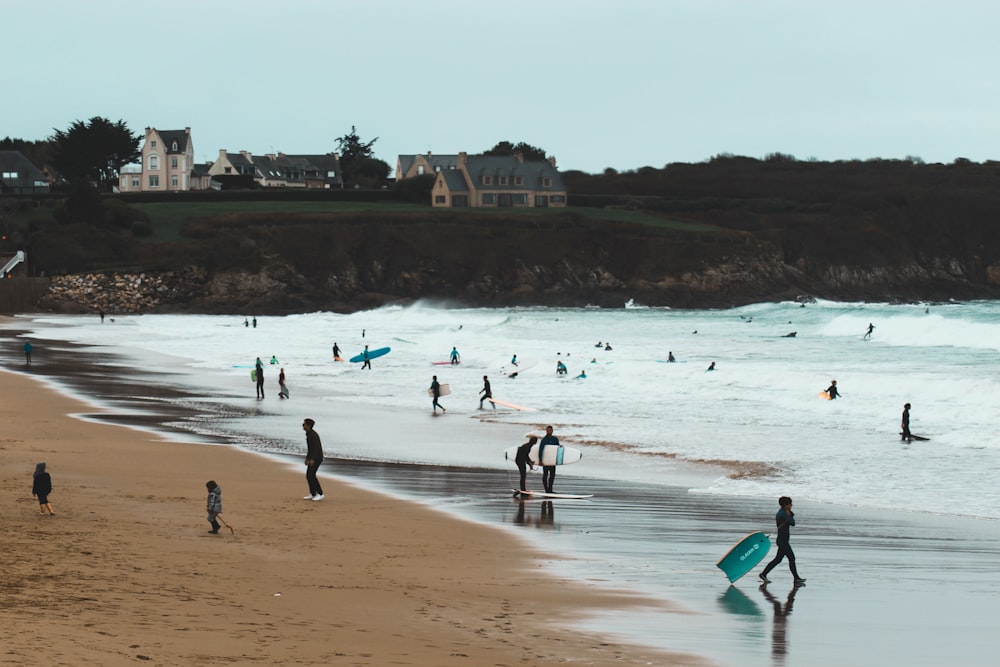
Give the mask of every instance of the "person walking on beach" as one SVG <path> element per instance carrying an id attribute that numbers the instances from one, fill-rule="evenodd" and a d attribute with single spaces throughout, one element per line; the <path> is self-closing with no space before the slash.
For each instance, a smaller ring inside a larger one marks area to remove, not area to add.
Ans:
<path id="1" fill-rule="evenodd" d="M 220 527 L 217 519 L 218 515 L 222 513 L 221 494 L 221 488 L 213 479 L 205 483 L 208 490 L 207 503 L 207 518 L 213 528 L 209 532 L 212 534 L 218 534 Z"/>
<path id="2" fill-rule="evenodd" d="M 26 366 L 31 367 L 32 355 L 33 347 L 30 341 L 26 341 L 23 346 L 23 350 L 25 354 L 26 362 Z"/>
<path id="3" fill-rule="evenodd" d="M 559 439 L 553 435 L 553 427 L 550 425 L 546 427 L 546 435 L 541 439 L 538 455 L 538 460 L 540 464 L 543 459 L 544 450 L 548 446 L 559 447 Z M 543 465 L 543 482 L 544 490 L 548 493 L 554 493 L 553 489 L 556 472 L 556 468 L 554 465 L 550 466 Z"/>
<path id="4" fill-rule="evenodd" d="M 371 369 L 371 364 L 370 360 L 369 355 L 368 345 L 365 345 L 363 352 L 363 359 L 364 363 L 363 364 L 362 369 Z"/>
<path id="5" fill-rule="evenodd" d="M 515 458 L 515 462 L 518 468 L 520 477 L 520 484 L 519 488 L 521 492 L 527 491 L 526 484 L 527 469 L 530 465 L 531 470 L 534 470 L 534 463 L 530 458 L 530 450 L 534 444 L 538 442 L 538 437 L 532 434 L 528 436 L 527 442 L 518 447 Z"/>
<path id="6" fill-rule="evenodd" d="M 792 510 L 792 498 L 783 495 L 779 500 L 780 508 L 775 516 L 777 531 L 777 537 L 776 542 L 778 549 L 776 556 L 765 568 L 760 574 L 759 577 L 763 584 L 771 583 L 767 576 L 784 558 L 788 557 L 789 567 L 795 584 L 803 584 L 806 580 L 800 577 L 797 571 L 795 557 L 790 544 L 790 527 L 795 525 L 794 514 Z"/>
<path id="7" fill-rule="evenodd" d="M 840 395 L 837 386 L 837 380 L 831 380 L 831 385 L 827 388 L 826 392 L 831 400 L 837 399 Z"/>
<path id="8" fill-rule="evenodd" d="M 257 399 L 265 399 L 264 384 L 264 378 L 263 365 L 261 359 L 257 357 L 255 365 L 255 375 L 257 395 Z"/>
<path id="9" fill-rule="evenodd" d="M 284 399 L 289 399 L 289 394 L 288 389 L 286 385 L 286 381 L 284 368 L 281 368 L 279 374 L 278 382 L 279 386 L 279 398 Z"/>
<path id="10" fill-rule="evenodd" d="M 869 340 L 875 327 L 871 322 L 868 326 L 866 333 L 864 335 L 863 339 L 865 340 Z"/>
<path id="11" fill-rule="evenodd" d="M 456 365 L 460 364 L 460 355 L 454 345 L 450 353 L 450 362 L 452 365 Z"/>
<path id="12" fill-rule="evenodd" d="M 479 393 L 482 394 L 480 401 L 479 409 L 483 409 L 483 402 L 489 399 L 492 399 L 491 385 L 487 375 L 483 376 L 484 385 L 483 389 L 481 389 Z M 493 409 L 496 410 L 496 405 L 497 404 L 493 403 Z"/>
<path id="13" fill-rule="evenodd" d="M 322 446 L 319 434 L 314 429 L 315 421 L 309 417 L 303 420 L 303 428 L 306 434 L 307 452 L 305 461 L 306 469 L 306 476 L 310 495 L 303 498 L 307 500 L 320 501 L 324 499 L 324 493 L 317 476 L 317 472 L 324 458 Z"/>
<path id="14" fill-rule="evenodd" d="M 55 514 L 52 504 L 49 501 L 48 497 L 52 490 L 51 476 L 46 470 L 46 462 L 38 462 L 33 475 L 33 481 L 32 494 L 37 497 L 39 502 L 40 512 L 44 516 L 47 512 L 50 516 Z"/>
<path id="15" fill-rule="evenodd" d="M 430 388 L 433 398 L 432 409 L 436 415 L 436 411 L 439 406 L 443 413 L 447 412 L 443 406 L 439 404 L 440 392 L 440 385 L 435 374 L 432 378 L 432 382 Z"/>
<path id="16" fill-rule="evenodd" d="M 901 441 L 912 442 L 912 437 L 909 426 L 910 422 L 910 416 L 909 412 L 911 407 L 911 403 L 905 403 L 901 419 Z"/>

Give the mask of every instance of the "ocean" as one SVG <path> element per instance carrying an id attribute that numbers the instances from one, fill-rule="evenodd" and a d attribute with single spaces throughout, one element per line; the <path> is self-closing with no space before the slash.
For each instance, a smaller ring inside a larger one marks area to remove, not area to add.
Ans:
<path id="1" fill-rule="evenodd" d="M 119 315 L 102 322 L 95 316 L 35 315 L 14 320 L 35 341 L 35 365 L 44 363 L 46 345 L 61 340 L 112 360 L 107 377 L 94 379 L 114 389 L 116 366 L 183 389 L 190 408 L 205 417 L 180 424 L 188 439 L 230 443 L 298 465 L 304 452 L 301 418 L 313 417 L 336 474 L 479 521 L 495 523 L 576 562 L 567 566 L 580 581 L 629 589 L 679 605 L 693 614 L 642 612 L 599 615 L 591 627 L 645 643 L 707 655 L 723 664 L 991 664 L 989 619 L 1000 610 L 998 545 L 1000 442 L 993 432 L 1000 415 L 996 398 L 1000 373 L 1000 301 L 942 304 L 766 303 L 725 310 L 675 310 L 630 303 L 625 309 L 557 308 L 480 309 L 425 303 L 347 314 L 317 313 L 259 318 L 254 328 L 241 317 L 214 315 Z M 809 591 L 755 590 L 751 581 L 731 588 L 713 563 L 746 532 L 771 530 L 779 495 L 793 496 L 800 519 L 793 538 Z M 518 503 L 509 497 L 517 472 L 502 451 L 548 425 L 565 444 L 583 450 L 582 462 L 559 468 L 556 491 L 595 494 L 590 502 Z M 334 342 L 348 359 L 364 348 L 392 348 L 369 369 L 331 359 Z M 444 415 L 433 415 L 427 390 L 433 375 L 451 387 Z M 485 374 L 496 398 L 533 410 L 478 408 Z M 901 442 L 899 432 L 903 403 L 911 403 L 911 431 L 930 440 Z M 257 356 L 264 362 L 267 397 L 258 402 L 250 372 Z M 923 636 L 921 628 L 936 621 L 963 628 L 946 640 Z M 292 398 L 279 400 L 276 376 L 284 368 Z M 842 397 L 831 402 L 817 396 L 836 379 Z M 791 607 L 796 595 L 797 641 L 791 643 Z M 823 609 L 809 610 L 807 597 L 826 596 Z M 460 366 L 445 365 L 454 346 L 462 356 Z M 961 601 L 941 608 L 941 591 Z M 513 355 L 519 360 L 517 377 L 509 377 Z M 556 375 L 559 360 L 569 373 Z"/>

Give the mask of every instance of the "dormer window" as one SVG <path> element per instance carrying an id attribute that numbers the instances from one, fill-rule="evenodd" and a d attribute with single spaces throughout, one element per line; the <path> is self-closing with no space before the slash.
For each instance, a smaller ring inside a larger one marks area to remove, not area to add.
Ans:
<path id="1" fill-rule="evenodd" d="M 150 142 L 150 147 L 154 149 L 157 148 L 157 142 L 154 140 Z"/>
<path id="2" fill-rule="evenodd" d="M 549 177 L 543 177 L 542 179 L 542 183 L 543 187 L 551 187 L 552 183 L 552 179 Z"/>
<path id="3" fill-rule="evenodd" d="M 425 171 L 425 169 L 423 165 L 418 165 L 417 170 L 417 175 L 424 175 Z"/>
<path id="4" fill-rule="evenodd" d="M 176 141 L 175 140 L 172 144 L 172 151 L 177 151 L 178 149 L 178 145 Z"/>
<path id="5" fill-rule="evenodd" d="M 506 176 L 500 176 L 499 179 L 499 185 L 504 186 L 508 185 L 508 177 Z"/>
<path id="6" fill-rule="evenodd" d="M 483 185 L 492 185 L 492 176 L 483 176 Z"/>
<path id="7" fill-rule="evenodd" d="M 523 176 L 515 176 L 515 185 L 519 186 L 523 185 L 524 181 Z"/>

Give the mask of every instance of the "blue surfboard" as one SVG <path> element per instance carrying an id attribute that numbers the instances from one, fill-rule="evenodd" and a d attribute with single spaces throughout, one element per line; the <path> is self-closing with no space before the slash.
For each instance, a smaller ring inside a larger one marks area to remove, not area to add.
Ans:
<path id="1" fill-rule="evenodd" d="M 747 535 L 737 543 L 718 561 L 717 566 L 724 572 L 731 583 L 736 581 L 756 566 L 767 554 L 771 545 L 770 539 L 764 532 L 756 532 Z"/>
<path id="2" fill-rule="evenodd" d="M 386 355 L 391 351 L 391 347 L 384 347 L 368 351 L 368 359 L 374 359 Z M 364 352 L 349 359 L 349 361 L 353 363 L 359 363 L 364 361 Z"/>

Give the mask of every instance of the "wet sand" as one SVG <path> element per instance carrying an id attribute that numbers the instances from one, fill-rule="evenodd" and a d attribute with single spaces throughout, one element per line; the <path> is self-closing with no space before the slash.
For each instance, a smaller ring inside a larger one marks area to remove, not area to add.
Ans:
<path id="1" fill-rule="evenodd" d="M 324 471 L 344 484 L 387 493 L 364 509 L 427 506 L 492 527 L 474 538 L 487 552 L 475 555 L 476 569 L 511 566 L 511 561 L 526 560 L 540 580 L 522 580 L 555 610 L 543 616 L 560 624 L 565 620 L 590 639 L 614 637 L 616 665 L 644 659 L 642 646 L 703 656 L 723 665 L 994 665 L 994 620 L 1000 611 L 1000 530 L 997 522 L 814 504 L 797 500 L 793 542 L 807 586 L 795 589 L 784 564 L 772 574 L 773 584 L 761 588 L 751 575 L 731 587 L 713 563 L 742 535 L 753 530 L 773 531 L 773 502 L 759 499 L 723 498 L 699 495 L 682 486 L 630 485 L 560 472 L 557 490 L 595 493 L 589 501 L 517 502 L 508 493 L 513 474 L 495 470 L 377 463 L 329 459 Z M 76 375 L 67 383 L 76 390 L 103 393 L 138 412 L 122 409 L 108 421 L 153 423 L 140 409 L 160 407 L 164 377 L 124 379 L 127 393 L 105 387 L 102 370 L 73 368 L 92 353 L 74 349 L 62 374 Z M 562 638 L 552 654 L 541 653 L 537 639 L 530 639 L 532 651 L 506 659 L 503 645 L 480 654 L 487 662 L 467 659 L 463 664 L 545 664 L 574 657 Z M 569 580 L 612 590 L 626 589 L 643 596 L 581 600 L 575 585 L 544 588 L 552 582 L 538 572 L 552 567 Z M 184 480 L 184 521 L 198 534 L 203 479 Z M 168 428 L 183 434 L 186 420 L 196 420 L 179 389 Z M 288 486 L 303 488 L 298 458 L 275 456 L 267 463 L 269 471 L 292 465 Z M 400 664 L 445 664 L 429 653 L 392 659 Z M 34 460 L 17 463 L 17 493 L 22 494 Z M 370 661 L 351 652 L 342 664 L 386 664 L 386 653 Z M 465 541 L 440 556 L 446 561 L 465 561 Z M 656 656 L 648 664 L 689 664 L 688 658 Z M 365 539 L 368 557 L 392 547 Z M 400 535 L 398 549 L 430 548 L 409 543 L 408 533 Z M 602 664 L 607 654 L 583 657 L 582 664 Z M 298 518 L 294 502 L 283 496 L 275 503 L 290 502 L 285 513 Z M 456 531 L 484 530 L 475 524 L 459 523 Z M 368 495 L 344 489 L 345 500 Z M 232 448 L 202 447 L 194 449 L 232 452 Z M 532 631 L 540 615 L 525 618 Z M 956 489 L 956 502 L 970 502 Z M 334 546 L 345 537 L 328 535 Z M 451 524 L 434 511 L 435 522 Z M 465 591 L 450 592 L 464 601 Z"/>

